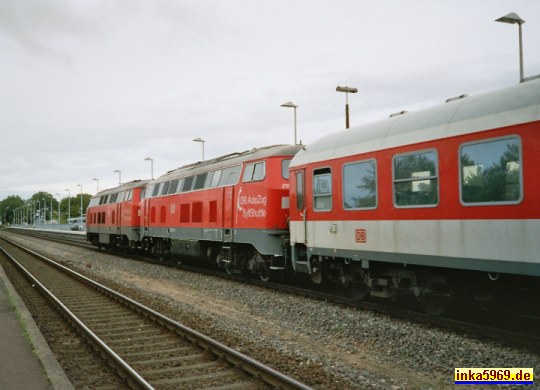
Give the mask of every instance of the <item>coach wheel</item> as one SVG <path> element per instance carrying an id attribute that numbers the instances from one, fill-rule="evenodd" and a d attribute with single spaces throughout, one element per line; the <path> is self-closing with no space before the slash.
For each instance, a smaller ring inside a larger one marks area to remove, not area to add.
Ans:
<path id="1" fill-rule="evenodd" d="M 179 265 L 181 265 L 183 262 L 183 256 L 179 255 L 176 255 L 174 259 L 176 264 Z"/>
<path id="2" fill-rule="evenodd" d="M 315 284 L 321 284 L 323 280 L 322 258 L 323 257 L 320 256 L 316 257 L 312 257 L 311 260 L 311 274 L 310 274 L 312 282 Z"/>
<path id="3" fill-rule="evenodd" d="M 348 296 L 354 300 L 358 301 L 362 300 L 366 297 L 368 293 L 368 289 L 366 285 L 361 281 L 363 280 L 358 280 L 359 278 L 353 274 L 352 274 L 347 277 L 348 280 L 344 283 L 343 283 L 346 290 Z"/>
<path id="4" fill-rule="evenodd" d="M 443 296 L 435 293 L 428 287 L 418 287 L 415 292 L 415 294 L 417 301 L 424 312 L 434 317 L 438 317 L 444 314 L 447 308 L 448 301 L 446 296 Z"/>

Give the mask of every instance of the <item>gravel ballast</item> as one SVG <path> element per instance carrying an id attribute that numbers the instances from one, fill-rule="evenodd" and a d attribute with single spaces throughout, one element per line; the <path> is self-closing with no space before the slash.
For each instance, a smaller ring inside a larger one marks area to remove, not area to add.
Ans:
<path id="1" fill-rule="evenodd" d="M 455 367 L 532 367 L 540 373 L 540 356 L 522 350 L 424 325 L 416 324 L 379 314 L 283 293 L 165 266 L 124 259 L 111 254 L 5 233 L 2 234 L 64 264 L 146 304 L 156 310 L 311 386 L 322 389 L 365 388 L 380 389 L 453 388 L 453 375 Z"/>

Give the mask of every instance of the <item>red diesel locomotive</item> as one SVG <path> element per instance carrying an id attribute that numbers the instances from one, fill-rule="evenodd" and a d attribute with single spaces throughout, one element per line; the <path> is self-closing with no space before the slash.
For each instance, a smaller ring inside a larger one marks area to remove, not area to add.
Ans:
<path id="1" fill-rule="evenodd" d="M 87 240 L 97 247 L 126 248 L 130 247 L 134 248 L 139 246 L 141 221 L 140 220 L 140 195 L 150 180 L 137 180 L 112 189 L 105 190 L 99 193 L 91 199 L 87 211 L 87 219 L 86 224 L 87 236 Z"/>
<path id="2" fill-rule="evenodd" d="M 291 160 L 301 146 L 277 145 L 232 154 L 185 166 L 170 172 L 149 183 L 136 182 L 131 184 L 138 189 L 145 185 L 140 204 L 140 228 L 138 235 L 124 236 L 110 230 L 109 225 L 114 225 L 115 204 L 106 204 L 116 201 L 110 194 L 125 191 L 123 186 L 97 194 L 87 212 L 88 215 L 103 214 L 102 224 L 88 224 L 88 239 L 96 245 L 121 245 L 125 247 L 141 247 L 158 258 L 170 257 L 180 262 L 184 256 L 195 256 L 206 259 L 231 272 L 249 272 L 257 274 L 264 280 L 269 280 L 271 269 L 284 269 L 284 252 L 283 240 L 288 234 L 288 168 Z M 106 205 L 97 205 L 103 198 Z M 134 206 L 138 199 L 133 198 Z"/>

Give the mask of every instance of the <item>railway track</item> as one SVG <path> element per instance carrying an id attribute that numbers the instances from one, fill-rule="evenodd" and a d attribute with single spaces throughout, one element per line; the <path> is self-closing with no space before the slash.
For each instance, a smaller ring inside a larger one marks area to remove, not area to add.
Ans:
<path id="1" fill-rule="evenodd" d="M 113 366 L 122 378 L 131 388 L 192 388 L 247 389 L 258 388 L 307 389 L 307 386 L 162 315 L 41 255 L 12 242 L 1 239 L 3 252 L 19 270 L 71 323 L 106 361 Z"/>
<path id="2" fill-rule="evenodd" d="M 234 274 L 230 275 L 213 270 L 189 266 L 184 264 L 180 265 L 170 263 L 166 264 L 195 272 L 202 272 L 238 281 L 276 290 L 290 294 L 294 294 L 346 305 L 411 321 L 453 331 L 470 334 L 475 336 L 504 342 L 508 344 L 517 345 L 536 352 L 540 351 L 540 336 L 537 331 L 540 322 L 540 318 L 535 317 L 529 318 L 512 318 L 488 315 L 484 313 L 465 313 L 461 312 L 452 316 L 434 317 L 414 309 L 400 305 L 367 301 L 354 300 L 332 292 L 315 290 L 307 286 L 301 287 L 285 283 L 263 282 L 257 279 Z M 96 249 L 84 241 L 74 240 L 69 234 L 67 239 L 63 238 L 61 233 L 56 232 L 52 233 L 44 231 L 25 231 L 21 229 L 18 233 L 46 239 Z M 150 259 L 135 255 L 116 254 L 120 256 L 135 257 L 139 260 L 148 261 L 160 264 L 164 263 L 155 259 Z M 514 329 L 522 329 L 520 333 Z"/>

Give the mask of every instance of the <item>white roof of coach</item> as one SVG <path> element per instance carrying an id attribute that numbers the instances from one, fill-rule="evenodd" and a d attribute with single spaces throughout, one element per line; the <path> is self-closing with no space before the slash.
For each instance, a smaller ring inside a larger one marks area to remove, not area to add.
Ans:
<path id="1" fill-rule="evenodd" d="M 390 148 L 486 130 L 522 123 L 540 120 L 540 80 L 534 80 L 506 88 L 491 92 L 449 101 L 444 104 L 415 112 L 393 116 L 387 119 L 330 134 L 310 144 L 298 153 L 292 160 L 291 167 L 319 161 L 323 161 Z"/>

